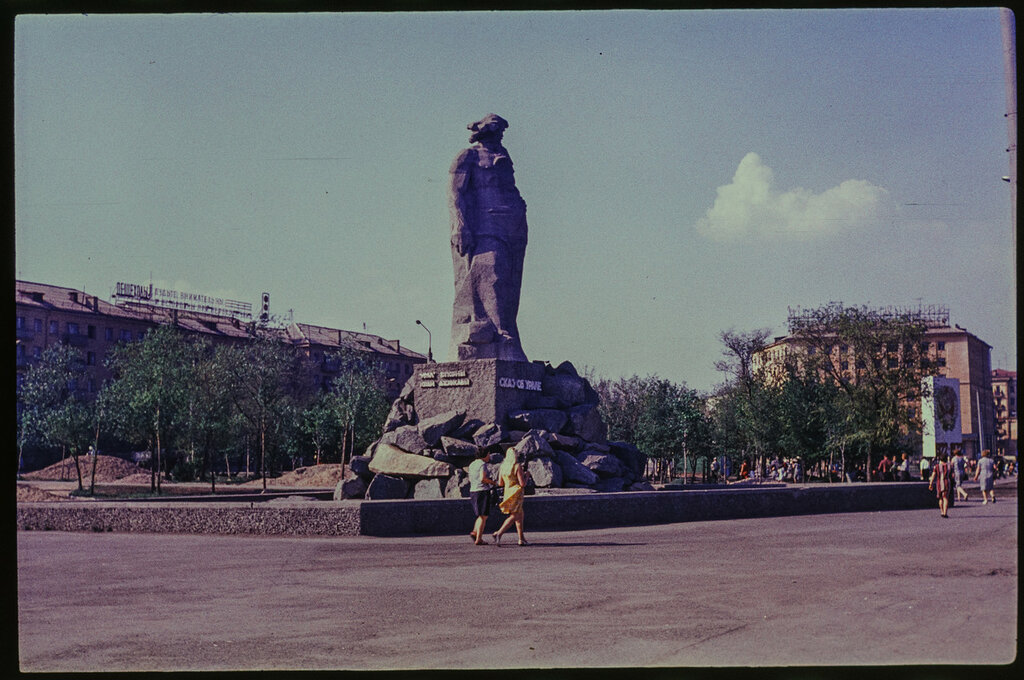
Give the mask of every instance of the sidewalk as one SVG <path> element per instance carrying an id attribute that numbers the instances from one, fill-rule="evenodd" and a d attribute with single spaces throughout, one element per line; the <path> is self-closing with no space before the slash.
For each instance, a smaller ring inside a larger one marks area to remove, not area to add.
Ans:
<path id="1" fill-rule="evenodd" d="M 527 529 L 532 545 L 473 546 L 466 535 L 389 538 L 273 537 L 17 532 L 19 649 L 23 671 L 261 670 L 278 669 L 516 669 L 622 667 L 1004 664 L 1015 658 L 1017 641 L 1017 502 L 975 503 L 959 503 L 944 520 L 932 509 L 714 521 L 597 530 L 544 532 Z M 985 645 L 949 645 L 949 641 L 984 631 Z"/>

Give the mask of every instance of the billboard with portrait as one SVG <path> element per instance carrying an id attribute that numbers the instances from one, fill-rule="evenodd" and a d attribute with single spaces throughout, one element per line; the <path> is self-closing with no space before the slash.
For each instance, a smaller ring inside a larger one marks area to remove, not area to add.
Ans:
<path id="1" fill-rule="evenodd" d="M 934 457 L 939 445 L 962 444 L 962 430 L 960 400 L 960 385 L 958 380 L 936 376 L 930 376 L 923 379 L 922 388 L 923 456 Z"/>

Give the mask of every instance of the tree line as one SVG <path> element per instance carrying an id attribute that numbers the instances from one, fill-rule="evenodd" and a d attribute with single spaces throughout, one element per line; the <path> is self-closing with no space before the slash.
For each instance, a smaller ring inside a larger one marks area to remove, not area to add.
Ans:
<path id="1" fill-rule="evenodd" d="M 267 474 L 281 470 L 287 461 L 346 462 L 378 437 L 389 409 L 383 370 L 363 352 L 345 349 L 323 357 L 337 374 L 323 389 L 312 387 L 310 359 L 263 332 L 238 345 L 216 345 L 169 327 L 158 327 L 137 342 L 118 345 L 106 359 L 113 376 L 93 401 L 79 399 L 75 388 L 86 367 L 79 351 L 64 345 L 51 346 L 27 373 L 20 392 L 19 456 L 26 445 L 54 446 L 74 458 L 80 489 L 85 487 L 80 459 L 91 448 L 99 451 L 102 439 L 151 451 L 151 489 L 158 492 L 163 474 L 184 480 L 208 479 L 215 490 L 218 461 L 245 460 L 247 473 L 253 458 L 265 489 Z M 613 380 L 586 375 L 601 398 L 599 407 L 611 440 L 632 442 L 652 460 L 651 476 L 664 482 L 681 474 L 694 479 L 715 457 L 735 470 L 743 460 L 762 468 L 773 458 L 798 459 L 803 469 L 832 478 L 832 472 L 869 471 L 881 455 L 913 450 L 920 431 L 921 378 L 932 372 L 922 321 L 910 315 L 897 316 L 831 303 L 789 321 L 789 334 L 797 350 L 755 366 L 770 337 L 767 329 L 721 332 L 723 359 L 715 364 L 725 380 L 707 394 L 654 375 Z M 89 490 L 94 486 L 95 459 L 92 466 Z M 167 451 L 174 451 L 173 465 L 168 465 Z"/>
<path id="2" fill-rule="evenodd" d="M 19 394 L 18 444 L 20 473 L 24 448 L 31 445 L 56 448 L 74 460 L 80 490 L 94 490 L 96 457 L 85 454 L 105 448 L 142 448 L 150 452 L 151 490 L 159 493 L 165 475 L 184 481 L 209 480 L 214 491 L 220 460 L 230 474 L 232 458 L 251 472 L 253 462 L 265 490 L 267 476 L 298 460 L 344 463 L 376 437 L 389 408 L 384 371 L 379 364 L 359 350 L 341 349 L 323 356 L 334 376 L 322 390 L 308 378 L 314 367 L 309 358 L 263 331 L 236 345 L 212 344 L 206 338 L 184 333 L 170 326 L 159 326 L 138 341 L 120 344 L 111 351 L 105 361 L 113 377 L 101 387 L 95 399 L 82 399 L 77 387 L 85 380 L 85 362 L 80 351 L 63 343 L 46 348 L 39 362 L 27 372 Z"/>
<path id="3" fill-rule="evenodd" d="M 770 329 L 720 332 L 723 358 L 715 364 L 725 380 L 715 389 L 705 394 L 654 376 L 595 381 L 610 438 L 631 441 L 654 460 L 654 474 L 663 480 L 680 473 L 694 478 L 715 457 L 735 471 L 744 460 L 764 474 L 768 461 L 778 459 L 799 460 L 801 468 L 833 481 L 860 474 L 866 479 L 881 456 L 916 450 L 922 427 L 920 409 L 922 378 L 935 372 L 925 339 L 926 325 L 913 314 L 887 314 L 864 307 L 847 307 L 831 302 L 789 321 L 790 350 L 766 361 L 763 352 L 769 343 Z"/>

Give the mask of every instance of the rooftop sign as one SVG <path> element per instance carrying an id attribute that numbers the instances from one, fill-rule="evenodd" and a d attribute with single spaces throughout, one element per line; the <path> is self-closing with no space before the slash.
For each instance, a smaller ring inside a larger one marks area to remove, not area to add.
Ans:
<path id="1" fill-rule="evenodd" d="M 117 282 L 112 297 L 115 304 L 140 303 L 156 307 L 176 309 L 237 317 L 248 319 L 252 317 L 252 304 L 215 296 L 172 290 L 156 287 L 151 284 L 138 284 Z"/>

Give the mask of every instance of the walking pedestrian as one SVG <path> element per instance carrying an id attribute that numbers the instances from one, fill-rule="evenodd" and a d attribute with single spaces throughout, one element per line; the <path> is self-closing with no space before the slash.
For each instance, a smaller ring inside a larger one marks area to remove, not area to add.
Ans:
<path id="1" fill-rule="evenodd" d="M 484 529 L 489 513 L 491 505 L 491 490 L 496 482 L 488 476 L 485 464 L 489 455 L 484 448 L 480 448 L 476 458 L 468 467 L 470 500 L 476 516 L 474 527 L 470 534 L 476 545 L 484 545 L 483 536 Z"/>
<path id="2" fill-rule="evenodd" d="M 967 500 L 969 496 L 963 484 L 967 477 L 966 466 L 966 461 L 959 446 L 954 449 L 954 455 L 951 462 L 952 464 L 955 490 L 957 499 Z"/>
<path id="3" fill-rule="evenodd" d="M 975 481 L 979 481 L 979 489 L 983 499 L 982 503 L 986 504 L 991 500 L 994 504 L 995 500 L 993 485 L 994 477 L 994 461 L 992 460 L 990 450 L 986 449 L 982 451 L 982 456 L 978 463 L 974 478 Z"/>
<path id="4" fill-rule="evenodd" d="M 946 453 L 940 453 L 937 458 L 937 462 L 932 467 L 932 474 L 929 483 L 929 490 L 934 490 L 937 497 L 941 516 L 947 519 L 951 487 L 951 472 L 950 467 L 946 460 Z"/>
<path id="5" fill-rule="evenodd" d="M 499 543 L 502 536 L 514 523 L 518 536 L 518 544 L 522 546 L 529 545 L 524 535 L 524 520 L 523 501 L 525 493 L 526 479 L 522 461 L 517 459 L 516 451 L 512 448 L 508 448 L 499 472 L 498 485 L 504 487 L 504 497 L 498 507 L 508 516 L 502 525 L 492 536 L 495 544 Z"/>

